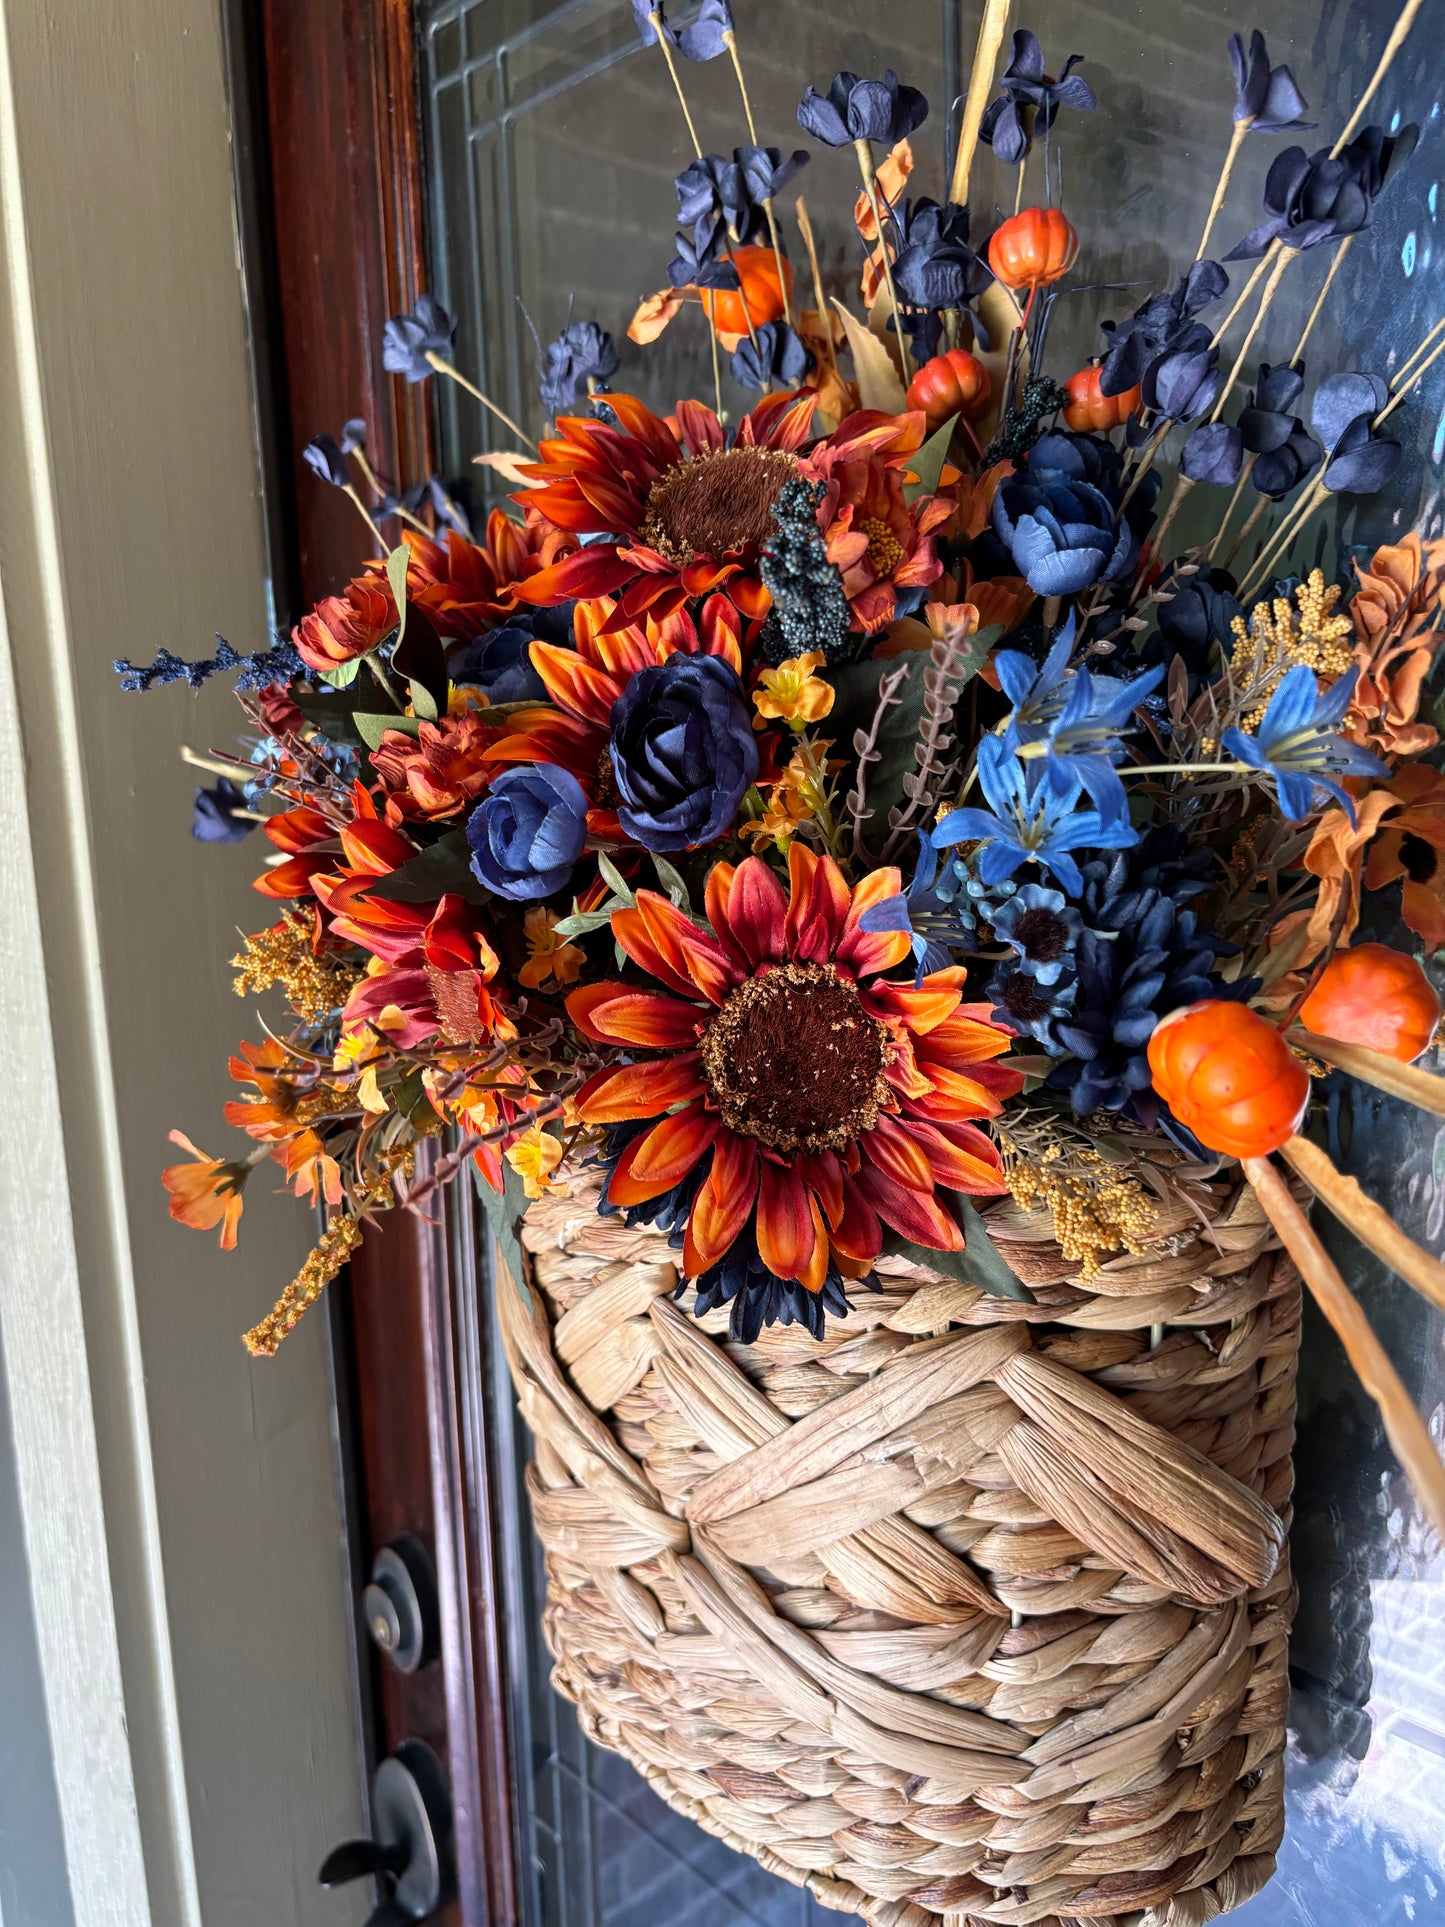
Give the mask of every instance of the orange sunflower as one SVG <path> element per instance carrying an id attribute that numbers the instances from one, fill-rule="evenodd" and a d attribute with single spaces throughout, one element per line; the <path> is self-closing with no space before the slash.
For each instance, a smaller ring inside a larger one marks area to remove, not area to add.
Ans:
<path id="1" fill-rule="evenodd" d="M 692 599 L 723 591 L 749 621 L 766 615 L 771 598 L 757 571 L 758 549 L 771 530 L 771 508 L 781 486 L 798 470 L 797 451 L 808 441 L 816 394 L 768 394 L 743 418 L 730 442 L 715 413 L 696 401 L 680 401 L 672 417 L 659 418 L 631 395 L 601 396 L 609 415 L 559 418 L 557 439 L 541 441 L 539 461 L 521 470 L 535 485 L 514 499 L 572 536 L 606 536 L 516 585 L 517 599 L 546 607 L 572 599 L 619 595 L 614 619 L 620 628 L 647 615 L 661 621 Z"/>
<path id="2" fill-rule="evenodd" d="M 453 640 L 470 640 L 503 620 L 515 609 L 518 584 L 551 568 L 577 546 L 576 537 L 542 517 L 528 501 L 521 522 L 497 509 L 489 515 L 485 543 L 477 544 L 450 530 L 444 540 L 434 540 L 409 529 L 402 531 L 408 550 L 408 599 L 427 612 L 440 636 Z"/>
<path id="3" fill-rule="evenodd" d="M 877 870 L 851 890 L 835 862 L 795 842 L 789 852 L 789 894 L 759 857 L 713 867 L 705 891 L 711 930 L 700 929 L 666 899 L 647 890 L 611 917 L 613 934 L 629 957 L 665 991 L 613 981 L 584 986 L 566 999 L 571 1020 L 594 1043 L 654 1054 L 596 1074 L 577 1095 L 577 1114 L 595 1127 L 653 1120 L 627 1140 L 606 1188 L 605 1205 L 625 1210 L 649 1204 L 707 1170 L 686 1211 L 683 1268 L 693 1281 L 754 1246 L 768 1280 L 817 1298 L 833 1275 L 864 1277 L 883 1248 L 883 1226 L 933 1250 L 961 1249 L 963 1234 L 936 1194 L 938 1186 L 975 1194 L 1004 1193 L 999 1154 L 973 1120 L 997 1114 L 1023 1080 L 993 1063 L 1013 1040 L 985 1019 L 986 1006 L 961 1007 L 962 969 L 949 968 L 913 984 L 884 978 L 910 955 L 905 933 L 865 933 L 861 915 L 900 887 L 896 869 Z M 808 1306 L 789 1290 L 791 1313 L 813 1323 Z"/>

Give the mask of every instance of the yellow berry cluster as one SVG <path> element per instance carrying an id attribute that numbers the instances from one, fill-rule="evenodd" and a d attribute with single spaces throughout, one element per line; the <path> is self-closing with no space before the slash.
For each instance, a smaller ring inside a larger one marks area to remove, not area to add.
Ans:
<path id="1" fill-rule="evenodd" d="M 1013 1197 L 1025 1211 L 1043 1205 L 1051 1210 L 1055 1238 L 1066 1260 L 1078 1263 L 1085 1284 L 1097 1273 L 1106 1257 L 1121 1251 L 1140 1255 L 1157 1219 L 1157 1205 L 1128 1170 L 1111 1163 L 1090 1148 L 1049 1143 L 1035 1153 L 1024 1152 L 1007 1134 L 1000 1134 L 1006 1174 Z"/>
<path id="2" fill-rule="evenodd" d="M 1354 665 L 1354 623 L 1348 615 L 1334 613 L 1342 592 L 1340 584 L 1326 585 L 1318 567 L 1293 591 L 1293 600 L 1282 597 L 1255 605 L 1247 628 L 1243 617 L 1234 617 L 1231 626 L 1235 640 L 1231 660 L 1231 675 L 1237 687 L 1248 692 L 1255 702 L 1242 721 L 1244 730 L 1255 730 L 1276 687 L 1291 667 L 1308 665 L 1327 686 Z"/>
<path id="3" fill-rule="evenodd" d="M 238 973 L 234 981 L 235 994 L 242 996 L 281 985 L 294 1011 L 307 1023 L 319 1023 L 342 1005 L 363 973 L 353 965 L 316 957 L 308 921 L 288 910 L 280 924 L 244 937 L 244 950 L 230 960 Z"/>

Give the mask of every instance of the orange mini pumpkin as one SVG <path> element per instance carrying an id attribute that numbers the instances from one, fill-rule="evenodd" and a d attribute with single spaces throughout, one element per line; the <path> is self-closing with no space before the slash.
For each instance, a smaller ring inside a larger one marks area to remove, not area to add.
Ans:
<path id="1" fill-rule="evenodd" d="M 1077 231 L 1060 210 L 1033 207 L 1005 220 L 992 236 L 988 246 L 988 262 L 997 279 L 1009 289 L 1033 289 L 1053 283 L 1067 273 L 1077 256 L 1079 239 Z"/>
<path id="2" fill-rule="evenodd" d="M 909 409 L 921 410 L 926 414 L 930 428 L 936 428 L 956 413 L 971 421 L 987 410 L 991 392 L 991 381 L 988 370 L 980 360 L 966 350 L 954 348 L 937 355 L 923 365 L 914 376 L 907 390 L 906 401 Z"/>
<path id="3" fill-rule="evenodd" d="M 703 290 L 700 298 L 720 335 L 746 336 L 749 317 L 754 328 L 776 321 L 784 315 L 786 308 L 777 259 L 770 247 L 743 246 L 734 249 L 732 258 L 741 284 L 739 289 Z M 791 265 L 784 262 L 787 290 L 791 294 L 793 278 Z"/>
<path id="4" fill-rule="evenodd" d="M 1065 384 L 1069 400 L 1062 412 L 1067 427 L 1076 432 L 1092 431 L 1105 432 L 1124 423 L 1141 403 L 1141 388 L 1137 386 L 1116 395 L 1106 396 L 1101 392 L 1100 381 L 1101 369 L 1095 365 L 1089 365 L 1073 374 Z"/>
<path id="5" fill-rule="evenodd" d="M 1370 941 L 1336 953 L 1299 1010 L 1299 1023 L 1316 1035 L 1358 1045 L 1406 1063 L 1415 1061 L 1429 1044 L 1441 1017 L 1441 1002 L 1417 960 L 1386 945 Z"/>
<path id="6" fill-rule="evenodd" d="M 1278 1030 L 1242 1003 L 1207 1000 L 1172 1013 L 1158 1024 L 1148 1045 L 1148 1060 L 1155 1090 L 1177 1118 L 1209 1149 L 1236 1157 L 1265 1156 L 1294 1136 L 1309 1099 L 1309 1077 Z"/>

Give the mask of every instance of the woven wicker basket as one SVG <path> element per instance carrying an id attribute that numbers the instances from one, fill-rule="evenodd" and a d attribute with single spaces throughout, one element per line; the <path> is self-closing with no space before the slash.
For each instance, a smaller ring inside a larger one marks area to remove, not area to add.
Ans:
<path id="1" fill-rule="evenodd" d="M 1115 1258 L 1084 1288 L 1040 1219 L 1006 1203 L 989 1214 L 990 1230 L 1038 1302 L 1006 1302 L 898 1259 L 879 1262 L 884 1291 L 852 1290 L 852 1313 L 817 1343 L 796 1327 L 770 1327 L 751 1348 L 727 1341 L 725 1310 L 698 1321 L 673 1301 L 675 1257 L 659 1235 L 595 1216 L 596 1189 L 583 1181 L 531 1208 L 523 1232 L 536 1292 L 499 1277 L 501 1322 L 522 1411 L 537 1440 L 528 1486 L 550 1580 L 545 1622 L 557 1690 L 576 1703 L 590 1738 L 627 1756 L 670 1805 L 819 1900 L 882 1927 L 1121 1920 L 1137 1927 L 1195 1927 L 1251 1897 L 1270 1877 L 1281 1832 L 1287 1636 L 1293 1601 L 1284 1542 L 1290 1487 L 1300 1286 L 1248 1189 L 1164 1175 L 1165 1205 L 1146 1256 Z"/>

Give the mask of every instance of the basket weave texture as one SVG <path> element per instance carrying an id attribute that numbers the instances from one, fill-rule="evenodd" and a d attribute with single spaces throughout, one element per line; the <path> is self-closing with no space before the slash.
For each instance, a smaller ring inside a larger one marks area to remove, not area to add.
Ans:
<path id="1" fill-rule="evenodd" d="M 498 1270 L 502 1329 L 522 1412 L 537 1441 L 527 1480 L 549 1578 L 545 1625 L 557 1690 L 576 1703 L 587 1735 L 628 1758 L 671 1806 L 830 1906 L 882 1927 L 1057 1927 L 1100 1919 L 1140 1927 L 1196 1927 L 1254 1895 L 1270 1876 L 1282 1830 L 1287 1634 L 1294 1601 L 1286 1552 L 1300 1285 L 1247 1186 L 1189 1181 L 1160 1166 L 1161 1213 L 1145 1255 L 1115 1257 L 1086 1286 L 1052 1240 L 1049 1218 L 1003 1203 L 987 1223 L 1036 1303 L 1007 1302 L 898 1258 L 879 1261 L 882 1292 L 849 1287 L 853 1311 L 816 1342 L 798 1327 L 769 1327 L 751 1347 L 726 1338 L 726 1308 L 699 1321 L 673 1300 L 676 1256 L 656 1232 L 597 1217 L 594 1180 L 533 1205 L 523 1227 L 534 1291 Z"/>

